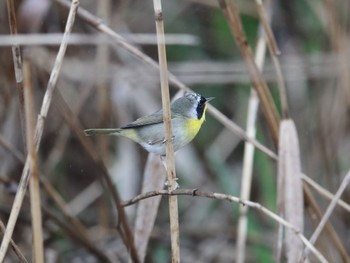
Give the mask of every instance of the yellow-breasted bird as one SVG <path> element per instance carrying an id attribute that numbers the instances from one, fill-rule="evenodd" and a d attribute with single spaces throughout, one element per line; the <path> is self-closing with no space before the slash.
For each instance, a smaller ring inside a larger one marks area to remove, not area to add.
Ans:
<path id="1" fill-rule="evenodd" d="M 196 135 L 200 129 L 205 118 L 205 114 L 207 107 L 207 103 L 214 98 L 206 98 L 196 93 L 188 93 L 184 96 L 179 98 L 170 104 L 173 139 L 173 147 L 175 152 L 190 142 Z M 109 135 L 122 136 L 130 139 L 139 144 L 149 152 L 164 156 L 165 154 L 164 124 L 163 119 L 163 110 L 158 111 L 149 115 L 141 117 L 129 124 L 120 128 L 100 129 L 88 129 L 84 131 L 86 136 L 103 135 Z"/>

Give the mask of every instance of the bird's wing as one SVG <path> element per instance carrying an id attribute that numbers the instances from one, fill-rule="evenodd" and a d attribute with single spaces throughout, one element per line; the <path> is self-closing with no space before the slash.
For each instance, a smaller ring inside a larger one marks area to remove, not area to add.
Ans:
<path id="1" fill-rule="evenodd" d="M 125 126 L 121 127 L 121 129 L 125 129 L 141 127 L 155 124 L 162 123 L 163 121 L 163 111 L 161 110 L 158 111 L 150 115 L 141 117 L 136 120 L 133 122 Z M 179 115 L 177 114 L 172 114 L 172 119 Z"/>

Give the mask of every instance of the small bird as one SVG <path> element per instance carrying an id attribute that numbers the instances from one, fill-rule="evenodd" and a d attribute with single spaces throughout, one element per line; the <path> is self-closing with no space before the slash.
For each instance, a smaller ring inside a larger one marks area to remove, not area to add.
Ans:
<path id="1" fill-rule="evenodd" d="M 207 103 L 213 99 L 214 97 L 206 98 L 196 93 L 188 93 L 170 104 L 172 129 L 173 136 L 172 136 L 174 152 L 178 150 L 190 142 L 197 134 L 200 129 L 205 118 L 205 114 L 207 107 Z M 161 156 L 165 156 L 166 152 L 164 132 L 163 111 L 161 110 L 149 115 L 141 117 L 129 124 L 120 128 L 100 129 L 88 129 L 84 131 L 86 136 L 103 135 L 109 135 L 122 136 L 128 138 L 141 145 L 147 151 Z"/>

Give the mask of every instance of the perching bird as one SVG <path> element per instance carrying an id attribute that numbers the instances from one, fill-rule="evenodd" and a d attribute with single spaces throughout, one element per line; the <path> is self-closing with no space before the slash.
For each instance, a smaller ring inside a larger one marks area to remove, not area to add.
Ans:
<path id="1" fill-rule="evenodd" d="M 214 98 L 206 98 L 196 93 L 189 93 L 182 97 L 181 97 L 170 104 L 172 129 L 173 137 L 172 135 L 174 152 L 178 150 L 190 142 L 196 136 L 202 125 L 205 118 L 205 114 L 207 107 L 207 103 Z M 163 112 L 164 111 L 160 110 L 152 114 L 145 116 L 139 118 L 133 122 L 121 128 L 99 129 L 88 129 L 84 131 L 86 136 L 103 135 L 110 135 L 123 136 L 132 140 L 139 144 L 149 152 L 164 156 L 166 152 L 165 146 Z"/>

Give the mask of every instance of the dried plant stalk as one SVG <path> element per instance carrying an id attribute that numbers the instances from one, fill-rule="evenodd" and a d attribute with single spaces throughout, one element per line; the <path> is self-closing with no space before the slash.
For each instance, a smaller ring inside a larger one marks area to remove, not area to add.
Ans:
<path id="1" fill-rule="evenodd" d="M 234 0 L 230 1 L 230 4 L 227 4 L 226 0 L 219 0 L 220 6 L 227 20 L 238 47 L 245 61 L 246 67 L 250 76 L 252 84 L 256 91 L 260 100 L 261 106 L 269 127 L 271 135 L 276 146 L 277 145 L 278 139 L 279 119 L 279 115 L 276 108 L 269 90 L 266 83 L 263 78 L 254 60 L 252 51 L 246 39 L 242 24 L 239 16 L 238 9 Z"/>
<path id="2" fill-rule="evenodd" d="M 33 257 L 35 262 L 39 263 L 43 263 L 44 261 L 43 235 L 42 226 L 42 219 L 41 206 L 40 191 L 39 174 L 38 167 L 37 156 L 35 148 L 34 135 L 34 115 L 33 92 L 32 82 L 31 75 L 31 68 L 29 60 L 24 60 L 23 66 L 24 78 L 24 94 L 25 102 L 26 124 L 26 139 L 29 159 L 30 181 L 30 196 L 31 212 L 33 235 Z"/>
<path id="3" fill-rule="evenodd" d="M 350 181 L 350 170 L 346 175 L 341 184 L 334 197 L 329 205 L 318 226 L 314 232 L 310 239 L 310 244 L 314 244 L 324 228 L 326 223 L 331 215 L 338 201 L 348 185 Z M 306 257 L 308 256 L 309 250 L 305 248 L 304 255 Z M 349 262 L 349 258 L 348 256 L 345 262 Z"/>
<path id="4" fill-rule="evenodd" d="M 169 87 L 168 78 L 168 72 L 166 54 L 164 30 L 163 15 L 162 11 L 161 0 L 153 0 L 156 26 L 158 49 L 159 62 L 162 97 L 163 116 L 163 120 L 165 128 L 166 152 L 166 166 L 168 185 L 168 190 L 170 191 L 175 190 L 177 186 L 175 168 L 172 134 Z M 175 263 L 180 262 L 179 232 L 178 205 L 177 196 L 169 196 L 169 205 L 170 227 L 171 240 L 172 262 Z"/>
<path id="5" fill-rule="evenodd" d="M 241 188 L 241 192 L 240 197 L 245 200 L 249 200 L 250 196 L 252 179 L 253 168 L 254 154 L 254 147 L 250 142 L 245 142 L 244 150 L 243 165 L 242 179 Z M 238 224 L 237 239 L 237 251 L 236 262 L 241 263 L 245 262 L 245 251 L 246 245 L 247 227 L 248 221 L 247 217 L 248 207 L 244 206 L 240 206 L 240 215 Z M 259 101 L 255 91 L 252 87 L 248 105 L 247 130 L 247 135 L 251 138 L 256 138 L 256 121 L 258 110 Z M 262 70 L 266 52 L 266 42 L 264 37 L 260 36 L 257 46 L 255 60 L 260 70 Z"/>

